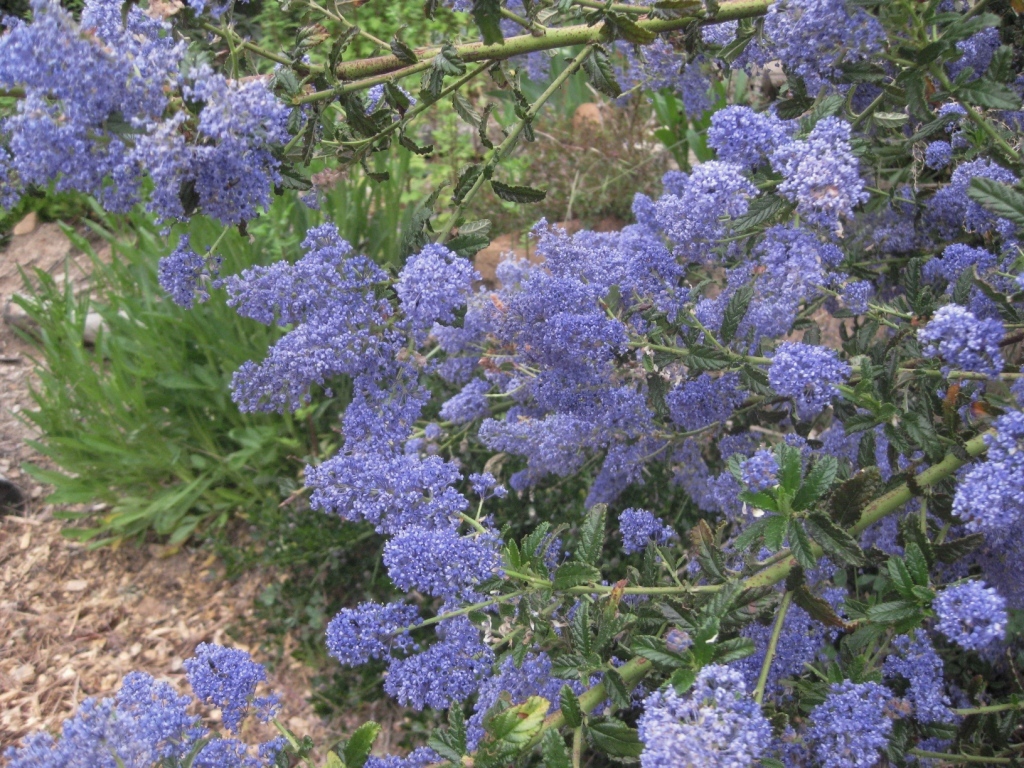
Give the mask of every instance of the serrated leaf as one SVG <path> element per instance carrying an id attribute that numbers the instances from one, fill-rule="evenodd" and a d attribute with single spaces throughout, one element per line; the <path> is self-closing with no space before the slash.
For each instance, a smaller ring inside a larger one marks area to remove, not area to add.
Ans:
<path id="1" fill-rule="evenodd" d="M 544 768 L 571 768 L 571 759 L 567 746 L 563 737 L 557 729 L 551 729 L 545 732 L 541 744 L 541 749 Z"/>
<path id="2" fill-rule="evenodd" d="M 630 709 L 631 701 L 630 691 L 626 686 L 625 682 L 619 673 L 613 669 L 605 670 L 604 677 L 605 689 L 609 700 L 614 709 Z"/>
<path id="3" fill-rule="evenodd" d="M 540 731 L 545 716 L 550 708 L 550 702 L 545 698 L 538 696 L 531 696 L 527 701 L 521 704 L 507 709 L 493 716 L 487 724 L 487 731 L 494 739 L 518 746 L 525 744 L 529 741 Z"/>
<path id="4" fill-rule="evenodd" d="M 616 98 L 621 95 L 621 88 L 616 80 L 613 67 L 606 52 L 600 48 L 595 48 L 590 55 L 583 62 L 582 66 L 592 86 L 600 92 L 612 98 Z"/>
<path id="5" fill-rule="evenodd" d="M 811 541 L 799 520 L 791 520 L 787 530 L 791 552 L 799 564 L 807 570 L 815 569 L 817 563 L 817 558 L 813 551 Z"/>
<path id="6" fill-rule="evenodd" d="M 714 650 L 712 659 L 714 663 L 723 664 L 727 664 L 733 661 L 745 658 L 753 654 L 756 650 L 753 640 L 745 637 L 736 637 L 714 644 Z"/>
<path id="7" fill-rule="evenodd" d="M 410 46 L 396 36 L 390 41 L 390 48 L 393 55 L 402 62 L 406 64 L 414 64 L 418 62 L 418 57 Z"/>
<path id="8" fill-rule="evenodd" d="M 857 542 L 850 534 L 838 526 L 824 514 L 816 513 L 808 516 L 805 523 L 809 534 L 822 548 L 826 553 L 835 557 L 840 561 L 853 565 L 862 565 L 864 561 L 864 554 Z"/>
<path id="9" fill-rule="evenodd" d="M 343 751 L 343 757 L 347 768 L 363 768 L 381 728 L 377 722 L 369 721 L 360 726 L 347 741 Z"/>
<path id="10" fill-rule="evenodd" d="M 685 662 L 685 657 L 681 654 L 673 651 L 668 648 L 664 641 L 657 637 L 642 635 L 633 639 L 631 648 L 636 655 L 641 656 L 655 663 L 671 668 L 681 667 Z"/>
<path id="11" fill-rule="evenodd" d="M 722 343 L 728 344 L 734 337 L 742 320 L 746 314 L 754 294 L 753 283 L 743 284 L 733 295 L 725 307 L 720 333 Z"/>
<path id="12" fill-rule="evenodd" d="M 589 603 L 582 601 L 577 607 L 570 622 L 570 631 L 573 647 L 581 656 L 588 656 L 592 650 L 592 637 L 590 629 L 589 608 Z"/>
<path id="13" fill-rule="evenodd" d="M 947 541 L 941 544 L 934 544 L 934 551 L 936 559 L 942 563 L 951 564 L 972 552 L 984 543 L 984 534 L 976 533 L 963 537 Z"/>
<path id="14" fill-rule="evenodd" d="M 901 600 L 883 603 L 868 607 L 867 616 L 871 621 L 883 624 L 888 624 L 901 622 L 920 616 L 920 610 L 916 603 Z"/>
<path id="15" fill-rule="evenodd" d="M 835 457 L 830 455 L 821 455 L 807 474 L 793 501 L 793 510 L 798 511 L 806 509 L 815 501 L 825 494 L 833 484 L 838 470 L 838 463 Z"/>
<path id="16" fill-rule="evenodd" d="M 738 552 L 742 552 L 746 550 L 756 541 L 765 534 L 766 527 L 770 518 L 766 517 L 762 517 L 749 524 L 735 539 L 733 545 Z"/>
<path id="17" fill-rule="evenodd" d="M 483 172 L 484 165 L 479 163 L 466 166 L 462 170 L 454 188 L 452 198 L 453 203 L 458 204 L 462 202 L 469 191 L 474 185 Z"/>
<path id="18" fill-rule="evenodd" d="M 605 718 L 598 721 L 591 721 L 586 728 L 586 734 L 589 742 L 597 749 L 613 757 L 639 757 L 643 749 L 643 745 L 640 741 L 636 730 L 631 728 L 621 721 L 614 718 Z"/>
<path id="19" fill-rule="evenodd" d="M 765 537 L 765 545 L 771 552 L 777 552 L 781 547 L 788 527 L 787 518 L 781 515 L 773 515 L 768 518 L 764 533 Z"/>
<path id="20" fill-rule="evenodd" d="M 324 768 L 346 768 L 345 764 L 337 754 L 333 751 L 329 751 L 327 754 L 326 761 Z"/>
<path id="21" fill-rule="evenodd" d="M 883 485 L 878 467 L 870 466 L 859 472 L 851 478 L 834 487 L 828 497 L 829 514 L 832 520 L 843 527 L 853 526 L 859 521 L 863 509 L 880 494 Z"/>
<path id="22" fill-rule="evenodd" d="M 480 117 L 472 107 L 468 100 L 457 92 L 452 94 L 452 104 L 455 111 L 463 120 L 475 128 L 479 128 Z"/>
<path id="23" fill-rule="evenodd" d="M 450 43 L 444 43 L 439 52 L 434 59 L 434 65 L 438 68 L 442 70 L 445 75 L 461 75 L 466 73 L 466 66 L 454 45 Z"/>
<path id="24" fill-rule="evenodd" d="M 928 587 L 929 581 L 929 567 L 928 562 L 920 546 L 915 542 L 908 542 L 905 548 L 904 560 L 910 575 L 916 585 Z"/>
<path id="25" fill-rule="evenodd" d="M 806 586 L 801 586 L 793 592 L 794 602 L 811 616 L 814 620 L 827 625 L 842 628 L 848 626 L 834 610 L 828 602 L 810 592 Z"/>
<path id="26" fill-rule="evenodd" d="M 883 127 L 900 127 L 909 121 L 909 115 L 901 113 L 889 112 L 877 112 L 872 115 L 872 119 L 879 125 Z"/>
<path id="27" fill-rule="evenodd" d="M 588 511 L 581 526 L 579 544 L 575 553 L 576 560 L 589 565 L 595 565 L 600 555 L 604 540 L 606 523 L 607 505 L 603 504 L 597 504 Z"/>
<path id="28" fill-rule="evenodd" d="M 653 42 L 657 37 L 655 33 L 641 27 L 626 14 L 605 13 L 605 21 L 612 26 L 615 37 L 637 45 L 647 45 Z"/>
<path id="29" fill-rule="evenodd" d="M 418 145 L 406 136 L 404 132 L 399 135 L 399 144 L 406 149 L 418 155 L 430 155 L 433 151 L 433 145 L 431 144 L 422 147 Z"/>
<path id="30" fill-rule="evenodd" d="M 547 192 L 526 186 L 517 186 L 507 185 L 492 179 L 490 183 L 493 191 L 501 199 L 509 202 L 520 203 L 534 203 L 544 201 Z"/>
<path id="31" fill-rule="evenodd" d="M 501 30 L 501 0 L 473 0 L 471 14 L 477 26 L 480 30 L 484 45 L 500 44 L 505 41 Z"/>
<path id="32" fill-rule="evenodd" d="M 785 443 L 779 443 L 776 449 L 779 471 L 778 475 L 780 490 L 789 494 L 791 498 L 797 491 L 800 485 L 802 473 L 802 460 L 800 450 Z"/>
<path id="33" fill-rule="evenodd" d="M 706 575 L 717 581 L 726 581 L 728 577 L 722 555 L 714 540 L 714 535 L 705 520 L 701 519 L 691 528 L 689 535 L 695 551 L 696 558 Z"/>
<path id="34" fill-rule="evenodd" d="M 411 107 L 411 102 L 408 96 L 396 85 L 387 81 L 384 85 L 384 93 L 385 101 L 404 116 L 405 112 Z"/>
<path id="35" fill-rule="evenodd" d="M 599 570 L 591 565 L 584 563 L 573 561 L 561 564 L 555 573 L 554 586 L 555 590 L 563 590 L 588 583 L 600 581 L 601 576 Z"/>
<path id="36" fill-rule="evenodd" d="M 971 179 L 967 192 L 969 197 L 997 216 L 1010 220 L 1018 227 L 1024 228 L 1024 195 L 1007 185 L 989 178 L 977 176 Z"/>
<path id="37" fill-rule="evenodd" d="M 743 233 L 757 229 L 767 224 L 788 216 L 794 208 L 794 204 L 779 195 L 767 195 L 753 199 L 748 206 L 747 213 L 732 220 L 734 230 Z"/>
<path id="38" fill-rule="evenodd" d="M 956 89 L 956 94 L 965 100 L 980 107 L 1004 110 L 1019 110 L 1021 106 L 1021 99 L 1011 88 L 1006 85 L 985 79 L 980 79 L 960 84 Z"/>
<path id="39" fill-rule="evenodd" d="M 692 687 L 696 680 L 697 672 L 691 669 L 685 668 L 676 670 L 671 677 L 669 681 L 679 695 L 683 695 Z"/>
<path id="40" fill-rule="evenodd" d="M 478 131 L 478 135 L 482 145 L 493 150 L 493 144 L 490 140 L 487 134 L 487 127 L 489 118 L 493 108 L 493 104 L 488 103 L 485 107 L 480 117 Z"/>
<path id="41" fill-rule="evenodd" d="M 491 241 L 489 236 L 486 232 L 470 233 L 461 233 L 454 237 L 446 243 L 446 247 L 460 257 L 470 259 L 489 245 Z"/>
<path id="42" fill-rule="evenodd" d="M 573 728 L 579 727 L 583 721 L 583 713 L 578 699 L 574 691 L 570 688 L 567 683 L 561 688 L 560 695 L 560 699 L 561 711 L 568 727 Z"/>

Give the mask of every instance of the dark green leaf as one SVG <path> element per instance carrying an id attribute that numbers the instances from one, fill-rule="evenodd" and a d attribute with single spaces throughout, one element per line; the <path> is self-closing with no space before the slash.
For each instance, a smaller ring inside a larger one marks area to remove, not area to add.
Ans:
<path id="1" fill-rule="evenodd" d="M 846 624 L 835 612 L 829 603 L 810 592 L 806 586 L 801 586 L 793 592 L 794 602 L 808 613 L 814 620 L 827 625 L 841 628 L 845 628 Z"/>
<path id="2" fill-rule="evenodd" d="M 582 66 L 593 88 L 606 95 L 616 99 L 621 93 L 621 88 L 615 78 L 614 69 L 606 52 L 600 48 L 595 48 L 591 54 L 584 61 Z"/>
<path id="3" fill-rule="evenodd" d="M 755 652 L 755 645 L 751 639 L 744 637 L 737 637 L 714 644 L 713 649 L 714 650 L 713 659 L 714 663 L 723 664 L 727 664 L 733 661 L 748 657 Z"/>
<path id="4" fill-rule="evenodd" d="M 515 186 L 507 185 L 492 179 L 491 184 L 492 189 L 497 196 L 503 200 L 516 203 L 536 203 L 544 200 L 547 192 L 526 186 Z"/>
<path id="5" fill-rule="evenodd" d="M 935 558 L 939 561 L 948 564 L 953 563 L 972 552 L 984 543 L 984 534 L 976 533 L 963 537 L 947 541 L 941 544 L 934 545 Z"/>
<path id="6" fill-rule="evenodd" d="M 399 135 L 399 144 L 406 149 L 418 155 L 430 155 L 433 151 L 433 145 L 420 146 L 407 137 L 404 132 Z"/>
<path id="7" fill-rule="evenodd" d="M 728 577 L 722 555 L 714 540 L 714 535 L 706 522 L 702 518 L 691 529 L 689 535 L 694 548 L 697 560 L 707 576 L 717 581 L 726 581 Z"/>
<path id="8" fill-rule="evenodd" d="M 638 737 L 636 730 L 631 728 L 621 721 L 613 718 L 606 718 L 596 721 L 591 721 L 585 730 L 589 742 L 597 749 L 613 757 L 639 757 L 643 750 L 643 746 Z"/>
<path id="9" fill-rule="evenodd" d="M 544 733 L 541 745 L 542 758 L 545 768 L 571 768 L 571 758 L 563 736 L 557 729 L 550 729 Z"/>
<path id="10" fill-rule="evenodd" d="M 502 44 L 504 40 L 500 23 L 502 18 L 500 0 L 473 0 L 471 13 L 475 23 L 479 29 L 485 45 Z"/>
<path id="11" fill-rule="evenodd" d="M 570 634 L 574 649 L 582 656 L 588 656 L 592 650 L 592 637 L 590 628 L 589 603 L 581 601 L 574 614 L 570 624 Z"/>
<path id="12" fill-rule="evenodd" d="M 483 172 L 483 164 L 473 164 L 462 169 L 458 180 L 454 189 L 452 199 L 453 203 L 458 204 L 462 202 L 465 196 L 474 185 Z"/>
<path id="13" fill-rule="evenodd" d="M 347 768 L 363 768 L 381 728 L 377 722 L 369 721 L 359 727 L 345 745 L 343 757 Z"/>
<path id="14" fill-rule="evenodd" d="M 491 221 L 487 219 L 481 219 L 460 225 L 456 235 L 446 244 L 448 248 L 463 258 L 471 258 L 478 252 L 489 245 L 490 241 L 489 233 L 491 228 Z"/>
<path id="15" fill-rule="evenodd" d="M 402 115 L 410 108 L 411 102 L 409 98 L 398 86 L 391 82 L 384 83 L 384 95 L 386 102 Z"/>
<path id="16" fill-rule="evenodd" d="M 605 14 L 605 22 L 612 28 L 612 32 L 615 37 L 637 45 L 648 45 L 656 40 L 656 34 L 640 26 L 627 15 L 609 12 Z"/>
<path id="17" fill-rule="evenodd" d="M 390 43 L 390 48 L 393 55 L 402 62 L 406 64 L 414 64 L 419 60 L 412 48 L 396 35 Z"/>
<path id="18" fill-rule="evenodd" d="M 765 545 L 771 552 L 776 552 L 781 548 L 787 528 L 787 518 L 781 515 L 773 515 L 768 517 L 765 529 Z"/>
<path id="19" fill-rule="evenodd" d="M 568 684 L 561 687 L 560 698 L 561 711 L 568 727 L 573 728 L 579 727 L 583 721 L 583 713 L 578 698 Z"/>
<path id="20" fill-rule="evenodd" d="M 978 176 L 972 178 L 967 192 L 969 197 L 997 216 L 1010 220 L 1018 227 L 1024 228 L 1024 195 L 1007 185 L 989 178 Z"/>
<path id="21" fill-rule="evenodd" d="M 870 466 L 859 472 L 851 478 L 834 487 L 828 496 L 828 506 L 831 519 L 844 528 L 852 526 L 859 521 L 863 509 L 881 493 L 882 483 L 878 467 Z"/>
<path id="22" fill-rule="evenodd" d="M 795 206 L 789 201 L 779 195 L 766 195 L 755 199 L 750 202 L 747 213 L 734 219 L 732 223 L 734 228 L 738 232 L 748 232 L 759 228 L 789 215 Z"/>
<path id="23" fill-rule="evenodd" d="M 922 586 L 928 586 L 929 582 L 929 567 L 928 562 L 920 546 L 915 542 L 909 542 L 905 548 L 904 559 L 908 570 L 915 584 Z"/>
<path id="24" fill-rule="evenodd" d="M 826 515 L 819 513 L 813 513 L 806 520 L 807 531 L 810 535 L 822 548 L 826 554 L 831 555 L 842 562 L 853 565 L 862 565 L 864 561 L 864 554 L 857 542 L 851 535 L 837 525 Z"/>
<path id="25" fill-rule="evenodd" d="M 746 314 L 754 294 L 753 283 L 747 283 L 742 286 L 733 294 L 725 308 L 720 333 L 721 341 L 726 344 L 733 340 L 741 322 Z"/>
<path id="26" fill-rule="evenodd" d="M 593 565 L 597 562 L 603 546 L 605 531 L 607 506 L 603 504 L 597 504 L 589 510 L 581 526 L 579 544 L 575 553 L 576 560 L 589 565 Z"/>
<path id="27" fill-rule="evenodd" d="M 588 583 L 600 581 L 600 570 L 588 564 L 573 561 L 561 564 L 555 573 L 554 586 L 555 590 L 563 590 Z"/>
<path id="28" fill-rule="evenodd" d="M 684 668 L 676 670 L 670 678 L 670 683 L 679 695 L 683 695 L 692 687 L 696 680 L 697 674 L 693 669 Z"/>
<path id="29" fill-rule="evenodd" d="M 956 89 L 956 94 L 967 101 L 978 106 L 992 109 L 1009 110 L 1019 110 L 1021 106 L 1021 99 L 1011 88 L 1004 84 L 985 79 L 981 79 L 961 84 Z"/>
<path id="30" fill-rule="evenodd" d="M 871 621 L 883 624 L 895 623 L 916 618 L 921 614 L 917 603 L 905 601 L 893 601 L 871 606 L 866 613 Z"/>
<path id="31" fill-rule="evenodd" d="M 677 668 L 685 662 L 684 656 L 669 649 L 663 640 L 654 636 L 642 635 L 635 638 L 631 646 L 634 653 L 658 664 L 672 668 Z"/>
<path id="32" fill-rule="evenodd" d="M 838 465 L 836 458 L 830 455 L 821 455 L 807 474 L 793 501 L 793 510 L 798 511 L 806 509 L 829 490 L 836 476 Z"/>
<path id="33" fill-rule="evenodd" d="M 761 537 L 765 535 L 765 530 L 770 518 L 762 517 L 749 524 L 734 540 L 734 547 L 738 552 L 742 552 L 746 550 L 756 541 Z"/>
<path id="34" fill-rule="evenodd" d="M 480 123 L 480 115 L 477 114 L 467 99 L 457 92 L 452 94 L 452 102 L 454 110 L 462 119 L 475 128 L 478 128 Z"/>
<path id="35" fill-rule="evenodd" d="M 779 468 L 779 483 L 781 490 L 789 494 L 791 498 L 797 491 L 800 485 L 802 473 L 802 462 L 800 450 L 785 443 L 779 443 L 776 450 Z"/>
<path id="36" fill-rule="evenodd" d="M 614 709 L 628 709 L 631 705 L 631 699 L 630 692 L 620 674 L 613 669 L 605 670 L 604 676 L 605 690 L 611 704 Z"/>
<path id="37" fill-rule="evenodd" d="M 791 552 L 799 564 L 808 570 L 815 568 L 817 564 L 817 559 L 813 551 L 811 541 L 799 520 L 791 520 L 787 530 Z"/>

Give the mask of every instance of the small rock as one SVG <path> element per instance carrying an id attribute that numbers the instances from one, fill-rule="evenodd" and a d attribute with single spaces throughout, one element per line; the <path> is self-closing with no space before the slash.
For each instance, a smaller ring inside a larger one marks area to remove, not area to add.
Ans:
<path id="1" fill-rule="evenodd" d="M 24 664 L 14 668 L 9 674 L 12 679 L 19 684 L 25 686 L 30 685 L 36 678 L 36 672 L 34 668 L 31 664 Z"/>
<path id="2" fill-rule="evenodd" d="M 38 225 L 38 215 L 35 211 L 29 213 L 14 226 L 12 233 L 15 236 L 27 235 L 35 231 Z"/>
<path id="3" fill-rule="evenodd" d="M 99 313 L 89 312 L 86 317 L 83 333 L 83 341 L 87 344 L 94 345 L 101 331 L 106 333 L 109 329 L 103 317 Z"/>
<path id="4" fill-rule="evenodd" d="M 86 590 L 90 584 L 87 580 L 79 579 L 74 580 L 70 580 L 64 583 L 63 590 L 69 592 L 80 592 Z"/>

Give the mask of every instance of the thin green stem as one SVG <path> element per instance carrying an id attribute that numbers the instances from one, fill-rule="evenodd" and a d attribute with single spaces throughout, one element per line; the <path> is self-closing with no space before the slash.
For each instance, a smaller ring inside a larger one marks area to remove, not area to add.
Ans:
<path id="1" fill-rule="evenodd" d="M 953 91 L 953 86 L 945 72 L 940 66 L 932 67 L 932 71 L 942 85 L 956 100 L 966 112 L 969 118 L 973 122 L 987 134 L 1006 155 L 1016 163 L 1020 164 L 1022 159 L 1020 153 L 1012 147 L 992 124 Z"/>
<path id="2" fill-rule="evenodd" d="M 862 122 L 866 119 L 884 102 L 885 93 L 884 89 L 861 113 L 855 116 L 851 123 L 851 130 L 858 128 Z"/>
<path id="3" fill-rule="evenodd" d="M 909 749 L 908 753 L 916 756 L 948 761 L 954 764 L 973 763 L 994 765 L 999 764 L 1012 764 L 1012 758 L 989 757 L 985 756 L 934 752 L 916 749 Z"/>
<path id="4" fill-rule="evenodd" d="M 518 598 L 528 594 L 527 589 L 501 595 L 482 602 L 466 606 L 434 616 L 412 625 L 405 627 L 395 634 L 400 634 L 436 624 L 446 619 L 470 613 L 497 604 L 497 603 Z"/>
<path id="5" fill-rule="evenodd" d="M 616 12 L 638 15 L 647 15 L 656 9 L 646 6 L 635 6 L 616 3 L 611 4 L 600 2 L 597 0 L 574 0 L 574 4 L 583 7 L 599 10 L 609 10 Z"/>
<path id="6" fill-rule="evenodd" d="M 460 513 L 460 518 L 465 522 L 469 524 L 479 532 L 485 533 L 487 529 L 477 520 L 470 516 L 464 513 Z"/>
<path id="7" fill-rule="evenodd" d="M 548 29 L 543 25 L 533 20 L 524 17 L 511 11 L 504 7 L 501 7 L 501 15 L 506 18 L 511 20 L 518 24 L 535 35 L 543 35 L 547 33 Z"/>
<path id="8" fill-rule="evenodd" d="M 782 600 L 771 635 L 759 676 L 753 695 L 756 702 L 760 705 L 762 702 L 772 661 L 776 652 L 784 620 L 794 595 L 791 591 L 787 591 Z"/>
<path id="9" fill-rule="evenodd" d="M 580 768 L 582 756 L 582 726 L 581 726 L 574 729 L 573 734 L 572 757 L 572 768 Z"/>
<path id="10" fill-rule="evenodd" d="M 202 22 L 200 26 L 205 30 L 224 38 L 230 35 L 244 48 L 268 60 L 304 71 L 311 72 L 320 72 L 324 68 L 314 65 L 309 65 L 299 62 L 295 62 L 286 57 L 268 50 L 246 40 L 229 28 L 221 29 L 207 22 Z"/>
<path id="11" fill-rule="evenodd" d="M 992 705 L 970 708 L 959 708 L 951 710 L 956 714 L 963 716 L 997 713 L 999 712 L 1024 709 L 1024 702 L 1011 703 Z"/>
<path id="12" fill-rule="evenodd" d="M 533 121 L 542 107 L 565 82 L 568 78 L 578 70 L 593 51 L 593 45 L 587 45 L 551 83 L 529 108 L 526 113 L 512 128 L 502 143 L 492 150 L 485 165 L 468 191 L 464 195 L 450 215 L 435 242 L 442 243 L 446 242 L 461 216 L 464 209 L 472 200 L 490 175 L 490 171 L 496 166 L 518 141 L 520 135 L 527 125 Z"/>
<path id="13" fill-rule="evenodd" d="M 506 38 L 503 43 L 487 44 L 476 42 L 455 46 L 455 51 L 463 61 L 502 60 L 515 56 L 544 50 L 606 42 L 610 42 L 613 36 L 611 31 L 604 23 L 592 25 L 583 24 L 551 29 L 543 36 L 525 35 Z M 722 3 L 714 19 L 704 18 L 703 14 L 669 19 L 643 19 L 635 23 L 645 30 L 656 33 L 682 29 L 696 22 L 700 24 L 712 24 L 764 15 L 772 0 L 728 0 Z M 413 69 L 393 54 L 339 63 L 336 72 L 339 78 L 347 81 L 406 70 Z M 424 68 L 431 66 L 433 57 L 439 53 L 439 47 L 415 51 L 422 61 L 412 66 Z"/>

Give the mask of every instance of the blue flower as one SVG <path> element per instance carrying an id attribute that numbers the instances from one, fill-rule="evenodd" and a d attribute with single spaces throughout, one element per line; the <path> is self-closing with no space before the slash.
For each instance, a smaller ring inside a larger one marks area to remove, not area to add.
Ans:
<path id="1" fill-rule="evenodd" d="M 823 347 L 809 345 L 798 342 L 784 342 L 777 348 L 768 372 L 770 386 L 777 394 L 795 399 L 797 414 L 802 418 L 810 418 L 826 407 L 839 392 L 835 385 L 847 379 L 851 373 L 850 367 L 839 359 L 834 351 Z"/>
<path id="2" fill-rule="evenodd" d="M 871 768 L 878 763 L 880 753 L 887 744 L 893 723 L 887 712 L 887 704 L 892 695 L 887 688 L 874 682 L 856 683 L 847 680 L 841 683 L 833 683 L 825 701 L 812 709 L 809 715 L 810 724 L 806 733 L 807 739 L 813 746 L 814 756 L 823 768 Z"/>
<path id="3" fill-rule="evenodd" d="M 630 508 L 623 511 L 619 517 L 619 525 L 623 538 L 623 550 L 628 554 L 644 551 L 651 540 L 660 545 L 666 544 L 677 535 L 673 529 L 647 510 Z"/>
<path id="4" fill-rule="evenodd" d="M 935 628 L 950 640 L 966 650 L 985 650 L 1004 638 L 1008 619 L 1005 600 L 995 589 L 985 586 L 984 582 L 973 580 L 948 587 L 939 593 L 933 602 L 933 608 L 939 618 Z"/>
<path id="5" fill-rule="evenodd" d="M 946 364 L 942 370 L 947 375 L 955 368 L 962 370 L 996 375 L 1002 368 L 1003 362 L 999 344 L 1004 336 L 1004 327 L 1001 321 L 993 318 L 978 318 L 970 311 L 958 305 L 952 304 L 940 308 L 926 326 L 918 331 L 918 339 L 924 343 L 924 354 L 928 357 L 941 357 Z"/>

